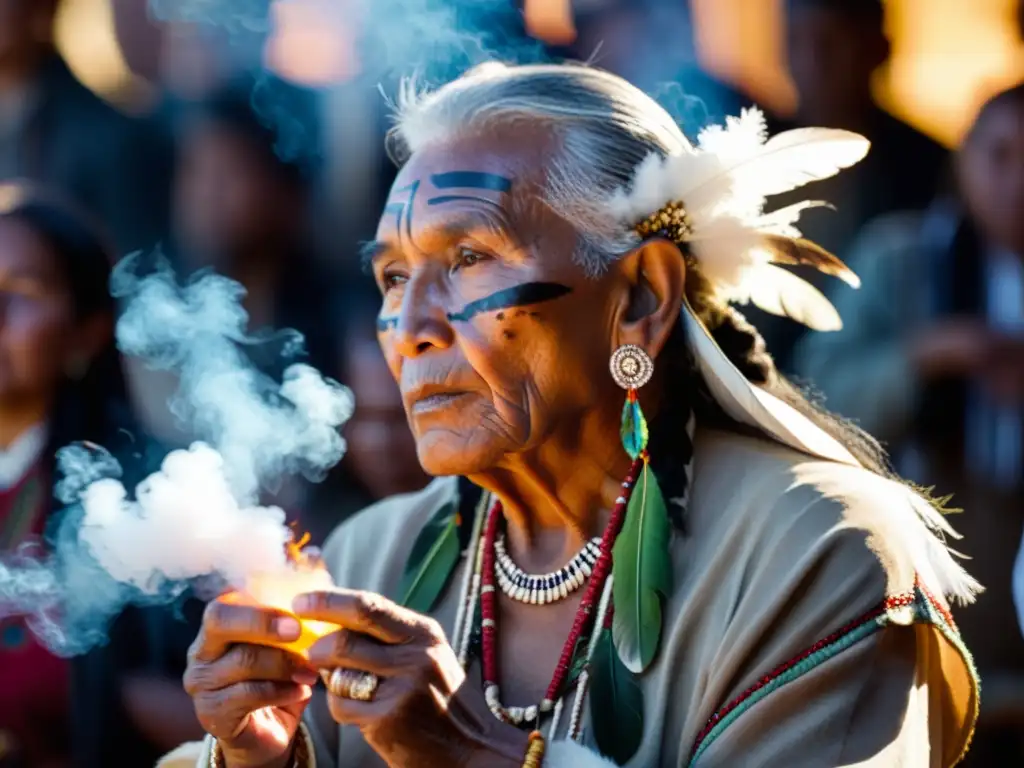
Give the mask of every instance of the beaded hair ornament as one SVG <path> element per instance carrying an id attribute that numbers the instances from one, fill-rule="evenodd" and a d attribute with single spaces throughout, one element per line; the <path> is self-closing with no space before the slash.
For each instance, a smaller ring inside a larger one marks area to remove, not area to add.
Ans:
<path id="1" fill-rule="evenodd" d="M 776 264 L 808 264 L 857 288 L 860 280 L 836 257 L 803 237 L 795 224 L 804 210 L 828 205 L 821 201 L 803 201 L 765 214 L 767 198 L 834 175 L 860 161 L 868 153 L 869 141 L 857 134 L 838 129 L 808 128 L 787 131 L 768 139 L 764 115 L 757 109 L 746 109 L 737 117 L 728 118 L 725 126 L 712 126 L 702 132 L 695 147 L 667 157 L 652 152 L 638 167 L 629 188 L 617 191 L 607 202 L 611 214 L 642 240 L 659 234 L 687 248 L 720 302 L 752 303 L 771 314 L 784 315 L 817 330 L 838 330 L 842 324 L 834 307 L 817 289 Z"/>

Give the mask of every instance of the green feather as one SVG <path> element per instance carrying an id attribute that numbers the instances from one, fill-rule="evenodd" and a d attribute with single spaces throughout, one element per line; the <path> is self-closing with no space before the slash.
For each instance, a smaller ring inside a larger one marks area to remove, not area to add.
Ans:
<path id="1" fill-rule="evenodd" d="M 649 666 L 657 652 L 662 626 L 661 600 L 668 595 L 672 585 L 672 564 L 670 551 L 671 529 L 666 504 L 654 474 L 646 463 L 631 495 L 623 528 L 615 543 L 613 551 L 613 599 L 615 608 L 613 622 L 613 638 L 621 660 L 631 672 L 639 674 Z"/>
<path id="2" fill-rule="evenodd" d="M 422 529 L 416 540 L 404 571 L 401 590 L 401 605 L 421 613 L 428 613 L 434 608 L 458 562 L 460 553 L 457 506 L 455 502 L 450 502 L 439 509 Z"/>
<path id="3" fill-rule="evenodd" d="M 597 745 L 602 754 L 621 765 L 629 761 L 639 748 L 643 734 L 643 693 L 636 678 L 622 663 L 615 649 L 612 634 L 609 630 L 601 630 L 590 664 L 590 687 L 589 702 L 592 728 Z"/>
<path id="4" fill-rule="evenodd" d="M 624 449 L 631 458 L 637 459 L 648 444 L 649 436 L 648 424 L 639 404 L 635 399 L 627 398 L 623 408 L 620 430 L 620 436 Z"/>

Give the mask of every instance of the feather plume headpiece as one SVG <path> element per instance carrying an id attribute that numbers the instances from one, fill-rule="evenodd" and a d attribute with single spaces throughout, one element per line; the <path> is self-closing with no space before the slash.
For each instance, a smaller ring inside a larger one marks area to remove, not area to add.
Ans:
<path id="1" fill-rule="evenodd" d="M 859 278 L 836 257 L 803 237 L 795 224 L 804 210 L 828 205 L 821 201 L 805 201 L 765 213 L 767 198 L 834 175 L 864 159 L 870 145 L 864 137 L 846 130 L 809 128 L 786 131 L 768 139 L 765 117 L 758 109 L 746 109 L 737 117 L 728 118 L 725 126 L 712 126 L 702 132 L 695 147 L 667 157 L 652 153 L 637 168 L 629 189 L 620 189 L 607 201 L 611 212 L 625 227 L 634 229 L 641 238 L 662 235 L 687 246 L 720 301 L 752 303 L 773 314 L 784 315 L 817 330 L 838 330 L 842 324 L 834 307 L 816 288 L 776 264 L 809 265 L 859 288 Z"/>

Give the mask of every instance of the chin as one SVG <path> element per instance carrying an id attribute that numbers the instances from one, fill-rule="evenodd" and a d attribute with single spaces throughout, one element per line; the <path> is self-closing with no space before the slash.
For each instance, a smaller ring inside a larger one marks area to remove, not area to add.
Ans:
<path id="1" fill-rule="evenodd" d="M 426 430 L 417 440 L 417 454 L 421 465 L 426 473 L 432 476 L 464 476 L 481 473 L 493 467 L 508 450 L 497 444 L 493 436 L 489 434 L 481 435 L 478 426 L 471 429 L 472 438 L 453 430 Z"/>

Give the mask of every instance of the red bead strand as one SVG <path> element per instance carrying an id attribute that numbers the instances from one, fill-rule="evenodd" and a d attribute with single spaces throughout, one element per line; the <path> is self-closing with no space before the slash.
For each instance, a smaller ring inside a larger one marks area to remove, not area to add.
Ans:
<path id="1" fill-rule="evenodd" d="M 602 536 L 601 550 L 574 619 L 571 631 L 564 645 L 552 679 L 545 695 L 545 701 L 549 703 L 556 701 L 569 673 L 579 638 L 584 634 L 593 618 L 594 610 L 612 568 L 612 548 L 624 522 L 629 500 L 637 478 L 647 460 L 646 450 L 634 463 L 622 485 L 623 493 L 616 502 Z M 499 522 L 503 515 L 500 502 L 495 502 L 486 524 L 481 578 L 482 658 L 485 689 L 498 685 L 499 677 L 497 658 L 497 609 L 495 584 L 494 547 Z"/>

